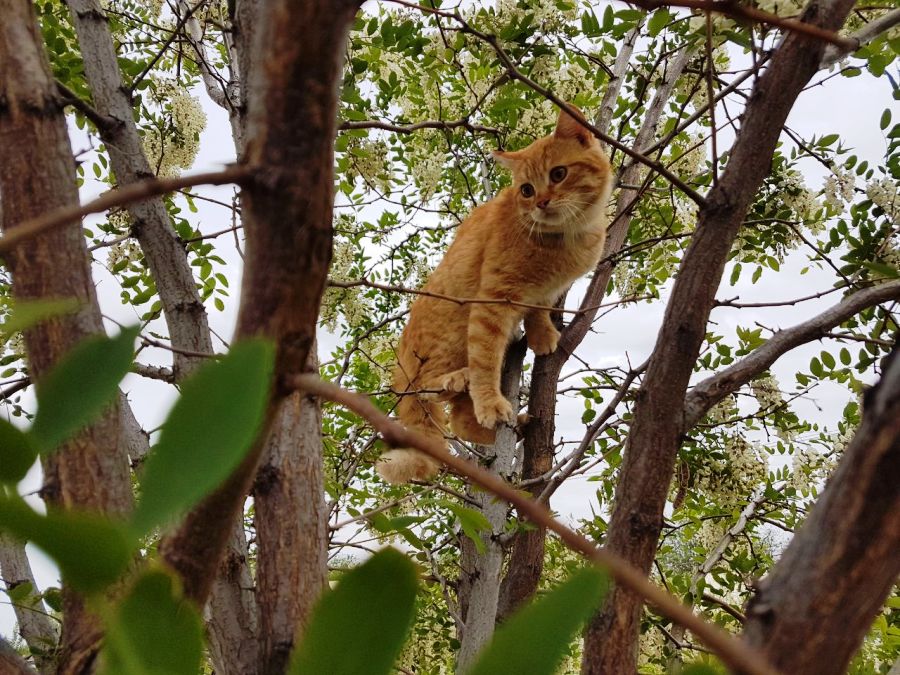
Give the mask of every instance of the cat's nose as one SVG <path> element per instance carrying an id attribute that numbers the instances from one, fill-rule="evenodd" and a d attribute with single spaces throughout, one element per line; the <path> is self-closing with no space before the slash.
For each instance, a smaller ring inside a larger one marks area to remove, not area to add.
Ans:
<path id="1" fill-rule="evenodd" d="M 537 202 L 537 207 L 543 210 L 544 209 L 549 205 L 550 201 L 550 199 L 546 198 Z"/>

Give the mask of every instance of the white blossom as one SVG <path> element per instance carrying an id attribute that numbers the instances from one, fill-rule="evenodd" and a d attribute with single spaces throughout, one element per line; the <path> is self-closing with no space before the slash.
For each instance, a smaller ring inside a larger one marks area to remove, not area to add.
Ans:
<path id="1" fill-rule="evenodd" d="M 843 211 L 845 203 L 849 203 L 853 198 L 855 187 L 855 178 L 851 172 L 843 170 L 839 168 L 835 168 L 832 174 L 827 177 L 824 183 L 823 190 L 823 195 L 825 203 L 839 213 Z"/>
<path id="2" fill-rule="evenodd" d="M 891 179 L 886 177 L 876 181 L 872 180 L 866 187 L 866 193 L 869 198 L 886 213 L 887 216 L 896 224 L 900 223 L 900 191 L 897 184 Z"/>

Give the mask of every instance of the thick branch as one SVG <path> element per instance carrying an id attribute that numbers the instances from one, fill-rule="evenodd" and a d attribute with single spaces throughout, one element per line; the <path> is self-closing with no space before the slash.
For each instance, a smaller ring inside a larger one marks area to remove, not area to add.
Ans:
<path id="1" fill-rule="evenodd" d="M 747 643 L 761 648 L 783 672 L 799 675 L 836 675 L 843 673 L 900 573 L 900 449 L 900 358 L 896 347 L 889 357 L 881 382 L 865 394 L 862 422 L 822 495 L 772 571 L 758 584 L 758 591 L 748 607 L 745 637 Z"/>
<path id="2" fill-rule="evenodd" d="M 900 23 L 900 8 L 896 8 L 868 23 L 863 28 L 848 36 L 848 44 L 843 46 L 831 45 L 827 48 L 820 63 L 820 69 L 825 69 L 831 67 L 845 55 L 861 48 Z"/>
<path id="3" fill-rule="evenodd" d="M 718 185 L 711 190 L 700 212 L 697 228 L 676 277 L 659 336 L 637 399 L 635 412 L 617 484 L 615 505 L 607 534 L 606 545 L 648 575 L 657 549 L 667 495 L 682 434 L 684 397 L 706 330 L 709 315 L 729 252 L 749 206 L 768 170 L 783 124 L 796 99 L 817 69 L 825 45 L 793 32 L 787 36 L 771 58 L 769 67 L 757 80 L 744 113 L 740 131 Z M 586 637 L 583 670 L 586 675 L 634 671 L 642 599 L 626 589 L 614 588 L 601 614 L 591 623 Z M 825 0 L 810 3 L 802 19 L 830 31 L 839 29 L 853 5 L 853 0 Z"/>
<path id="4" fill-rule="evenodd" d="M 317 398 L 296 392 L 284 400 L 265 451 L 254 486 L 255 519 L 258 551 L 256 597 L 259 609 L 260 644 L 258 662 L 260 675 L 279 675 L 284 672 L 295 640 L 302 633 L 312 608 L 328 581 L 327 566 L 328 516 L 325 502 L 321 408 Z M 310 355 L 310 371 L 319 370 L 314 348 Z"/>
<path id="5" fill-rule="evenodd" d="M 248 92 L 247 163 L 264 168 L 244 191 L 242 209 L 246 242 L 244 277 L 236 339 L 265 335 L 277 344 L 276 374 L 285 375 L 303 371 L 314 339 L 320 300 L 331 255 L 333 190 L 333 143 L 336 131 L 337 97 L 342 65 L 343 45 L 359 4 L 347 1 L 327 3 L 314 0 L 279 0 L 263 4 L 255 18 L 257 35 L 249 60 L 251 71 L 244 70 Z M 278 406 L 287 392 L 278 388 L 273 394 L 266 422 L 252 450 L 234 474 L 190 513 L 178 530 L 161 543 L 162 556 L 181 575 L 187 596 L 202 604 L 208 595 L 212 573 L 222 554 L 228 525 L 236 516 L 252 481 Z"/>
<path id="6" fill-rule="evenodd" d="M 513 505 L 521 516 L 556 533 L 567 546 L 603 568 L 620 584 L 644 598 L 670 619 L 686 627 L 718 654 L 726 665 L 743 672 L 774 675 L 774 671 L 754 654 L 739 646 L 734 639 L 715 626 L 695 615 L 666 591 L 648 581 L 644 575 L 604 548 L 599 548 L 584 537 L 554 518 L 547 507 L 532 500 L 515 487 L 489 471 L 465 459 L 452 455 L 444 449 L 442 443 L 408 429 L 385 415 L 367 398 L 321 380 L 316 375 L 306 374 L 289 378 L 285 384 L 343 405 L 369 422 L 389 446 L 415 448 L 446 465 L 454 471 Z"/>
<path id="7" fill-rule="evenodd" d="M 728 395 L 753 379 L 768 368 L 782 355 L 798 346 L 824 337 L 834 328 L 866 308 L 892 300 L 900 300 L 900 281 L 893 281 L 858 291 L 844 298 L 841 302 L 809 320 L 790 328 L 778 331 L 766 343 L 726 369 L 700 382 L 691 389 L 685 398 L 683 432 L 687 432 L 700 421 L 707 411 Z"/>

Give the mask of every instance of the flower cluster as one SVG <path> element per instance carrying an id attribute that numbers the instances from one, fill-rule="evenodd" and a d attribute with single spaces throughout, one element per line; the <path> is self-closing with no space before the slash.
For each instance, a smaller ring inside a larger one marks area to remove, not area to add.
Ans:
<path id="1" fill-rule="evenodd" d="M 803 7 L 803 3 L 798 0 L 757 0 L 757 5 L 760 10 L 781 16 L 792 16 L 798 14 Z"/>
<path id="2" fill-rule="evenodd" d="M 322 299 L 322 306 L 320 314 L 320 322 L 330 331 L 336 331 L 339 316 L 343 314 L 345 325 L 356 326 L 373 312 L 368 300 L 361 293 L 359 288 L 338 288 L 330 287 L 325 292 Z M 352 278 L 352 269 L 355 263 L 354 250 L 350 243 L 344 240 L 335 240 L 331 268 L 331 276 L 336 279 L 343 280 L 348 280 Z"/>
<path id="3" fill-rule="evenodd" d="M 886 177 L 879 180 L 870 182 L 866 187 L 866 193 L 869 198 L 884 211 L 887 216 L 896 224 L 900 224 L 900 189 L 896 183 L 889 178 Z"/>
<path id="4" fill-rule="evenodd" d="M 767 373 L 761 377 L 756 379 L 751 382 L 751 390 L 759 405 L 762 410 L 771 410 L 781 405 L 783 400 L 779 385 L 775 377 L 771 373 Z"/>
<path id="5" fill-rule="evenodd" d="M 808 189 L 801 174 L 793 169 L 789 169 L 775 179 L 774 184 L 781 194 L 783 203 L 795 213 L 797 217 L 808 222 L 820 210 L 820 206 L 815 197 Z"/>
<path id="6" fill-rule="evenodd" d="M 110 269 L 114 267 L 123 260 L 129 263 L 136 263 L 141 261 L 143 257 L 142 252 L 139 246 L 134 240 L 129 239 L 115 244 L 110 247 L 107 258 L 107 265 Z"/>
<path id="7" fill-rule="evenodd" d="M 744 501 L 749 494 L 768 478 L 768 465 L 765 457 L 758 446 L 746 440 L 739 434 L 735 433 L 725 438 L 725 457 L 721 459 L 713 458 L 695 470 L 694 485 L 725 508 L 734 507 Z"/>
<path id="8" fill-rule="evenodd" d="M 835 168 L 832 174 L 827 177 L 824 183 L 823 190 L 823 194 L 824 202 L 835 211 L 839 213 L 843 211 L 844 205 L 852 200 L 855 189 L 855 178 L 851 172 L 843 170 L 839 168 Z"/>
<path id="9" fill-rule="evenodd" d="M 348 180 L 352 181 L 359 176 L 368 187 L 374 187 L 384 194 L 391 192 L 391 178 L 390 169 L 387 161 L 389 157 L 389 149 L 386 142 L 382 139 L 354 138 L 348 144 L 348 153 L 351 158 L 348 174 Z"/>
<path id="10" fill-rule="evenodd" d="M 794 450 L 792 457 L 792 466 L 789 484 L 803 494 L 808 494 L 811 488 L 820 485 L 833 469 L 835 464 L 833 457 L 824 455 L 811 446 Z"/>
<path id="11" fill-rule="evenodd" d="M 168 177 L 179 175 L 180 170 L 190 168 L 194 163 L 199 147 L 200 135 L 206 125 L 206 116 L 198 99 L 189 95 L 185 89 L 173 81 L 159 80 L 153 89 L 153 99 L 165 109 L 165 123 L 143 131 L 142 144 L 149 161 L 156 170 L 158 175 Z"/>

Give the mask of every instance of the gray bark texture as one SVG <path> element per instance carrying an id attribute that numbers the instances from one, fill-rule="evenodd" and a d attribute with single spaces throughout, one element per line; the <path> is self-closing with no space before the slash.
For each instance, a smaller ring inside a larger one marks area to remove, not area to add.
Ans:
<path id="1" fill-rule="evenodd" d="M 509 516 L 509 504 L 484 490 L 477 491 L 469 489 L 469 495 L 477 504 L 490 525 L 490 530 L 480 534 L 482 550 L 478 550 L 474 542 L 464 536 L 460 564 L 459 601 L 464 623 L 458 659 L 458 672 L 465 672 L 473 665 L 480 651 L 492 636 L 496 625 L 504 554 L 503 538 Z M 479 447 L 486 454 L 486 467 L 508 481 L 521 465 L 515 429 L 502 424 L 498 429 L 494 445 Z M 507 350 L 500 388 L 515 410 L 518 409 L 519 386 L 526 347 L 525 340 L 518 340 Z"/>
<path id="2" fill-rule="evenodd" d="M 27 556 L 24 543 L 0 532 L 0 575 L 8 592 L 24 584 L 31 589 L 27 597 L 17 604 L 13 605 L 19 633 L 28 645 L 36 667 L 42 675 L 54 675 L 56 671 L 56 657 L 55 653 L 59 639 L 59 627 L 49 615 L 42 599 Z"/>
<path id="3" fill-rule="evenodd" d="M 295 393 L 283 401 L 267 444 L 254 486 L 255 519 L 259 552 L 257 570 L 257 599 L 259 604 L 260 626 L 259 664 L 262 675 L 276 675 L 284 672 L 296 638 L 301 634 L 314 604 L 327 585 L 327 514 L 324 496 L 324 479 L 322 459 L 321 412 L 318 399 Z M 314 357 L 310 369 L 316 373 Z"/>

